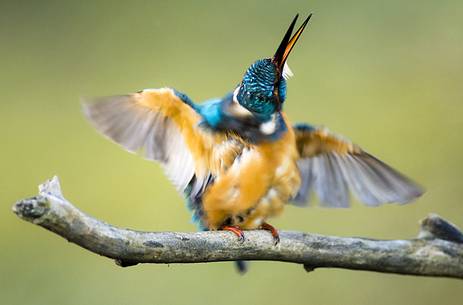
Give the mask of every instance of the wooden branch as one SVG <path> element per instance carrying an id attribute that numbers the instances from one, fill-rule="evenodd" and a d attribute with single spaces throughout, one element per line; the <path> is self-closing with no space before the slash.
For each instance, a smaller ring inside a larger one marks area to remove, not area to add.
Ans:
<path id="1" fill-rule="evenodd" d="M 118 228 L 88 216 L 76 208 L 62 196 L 58 177 L 54 178 L 39 186 L 39 196 L 21 200 L 13 206 L 13 211 L 21 218 L 55 233 L 78 245 L 98 254 L 115 260 L 121 266 L 128 266 L 140 263 L 192 263 L 243 260 L 261 260 L 290 262 L 300 264 L 308 271 L 322 267 L 329 267 L 415 275 L 451 277 L 463 279 L 463 235 L 458 228 L 436 215 L 431 215 L 422 221 L 419 238 L 408 240 L 377 240 L 362 238 L 348 238 L 284 231 L 280 232 L 281 242 L 275 246 L 270 234 L 265 231 L 246 231 L 246 241 L 240 243 L 235 235 L 229 232 L 219 231 L 187 233 L 167 232 L 142 232 Z"/>

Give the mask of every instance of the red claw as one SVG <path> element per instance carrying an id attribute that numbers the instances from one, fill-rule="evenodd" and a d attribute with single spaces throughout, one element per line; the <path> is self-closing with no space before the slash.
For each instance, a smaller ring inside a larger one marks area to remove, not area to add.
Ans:
<path id="1" fill-rule="evenodd" d="M 274 240 L 274 245 L 277 245 L 280 241 L 280 239 L 279 234 L 277 229 L 271 225 L 265 222 L 264 221 L 260 227 L 263 230 L 269 231 L 271 234 Z"/>
<path id="2" fill-rule="evenodd" d="M 229 231 L 233 233 L 238 236 L 238 238 L 240 242 L 244 242 L 245 238 L 243 230 L 238 226 L 224 226 L 223 225 L 222 230 Z"/>

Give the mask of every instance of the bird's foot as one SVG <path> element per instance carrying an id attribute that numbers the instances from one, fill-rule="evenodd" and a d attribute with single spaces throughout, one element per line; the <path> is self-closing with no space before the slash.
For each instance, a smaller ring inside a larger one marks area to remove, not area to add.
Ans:
<path id="1" fill-rule="evenodd" d="M 274 245 L 277 245 L 280 241 L 280 237 L 277 229 L 271 225 L 265 222 L 264 221 L 260 227 L 260 229 L 265 230 L 270 232 L 274 240 Z"/>
<path id="2" fill-rule="evenodd" d="M 238 226 L 224 226 L 220 229 L 227 231 L 229 231 L 233 233 L 238 236 L 238 240 L 241 242 L 244 242 L 245 238 L 243 230 Z"/>

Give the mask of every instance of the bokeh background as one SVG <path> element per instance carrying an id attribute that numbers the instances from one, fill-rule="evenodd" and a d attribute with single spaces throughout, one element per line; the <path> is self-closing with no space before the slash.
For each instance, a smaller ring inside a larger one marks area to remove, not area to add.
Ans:
<path id="1" fill-rule="evenodd" d="M 181 198 L 164 176 L 159 166 L 127 153 L 95 132 L 81 114 L 79 97 L 118 94 L 152 87 L 171 86 L 187 93 L 196 101 L 222 95 L 235 86 L 248 65 L 258 58 L 271 57 L 294 14 L 314 12 L 314 17 L 288 62 L 296 76 L 289 82 L 286 109 L 292 120 L 323 124 L 349 137 L 369 151 L 411 176 L 427 188 L 425 196 L 411 205 L 370 208 L 355 203 L 351 209 L 287 208 L 283 216 L 271 222 L 279 228 L 345 236 L 362 236 L 374 238 L 414 238 L 417 234 L 419 220 L 433 211 L 463 227 L 463 161 L 461 133 L 463 129 L 463 1 L 380 0 L 320 1 L 27 1 L 0 1 L 0 304 L 6 304 L 223 304 L 462 304 L 463 284 L 458 280 L 391 275 L 367 272 L 325 269 L 306 274 L 300 265 L 255 261 L 246 277 L 237 275 L 231 263 L 188 265 L 143 265 L 122 269 L 109 260 L 86 251 L 42 229 L 17 219 L 11 211 L 12 204 L 18 199 L 36 194 L 38 184 L 55 174 L 60 176 L 65 195 L 83 211 L 115 225 L 141 230 L 195 231 Z"/>

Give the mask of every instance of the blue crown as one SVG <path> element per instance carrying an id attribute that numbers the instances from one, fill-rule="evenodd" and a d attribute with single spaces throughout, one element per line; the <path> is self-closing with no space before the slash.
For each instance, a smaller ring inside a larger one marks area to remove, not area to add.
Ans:
<path id="1" fill-rule="evenodd" d="M 271 59 L 262 59 L 257 61 L 249 67 L 244 76 L 237 95 L 237 99 L 239 103 L 250 111 L 259 116 L 268 117 L 275 112 L 280 110 L 280 104 L 286 99 L 286 80 L 281 76 L 281 72 L 277 71 L 277 68 Z M 277 86 L 277 90 L 275 90 L 275 86 Z"/>

